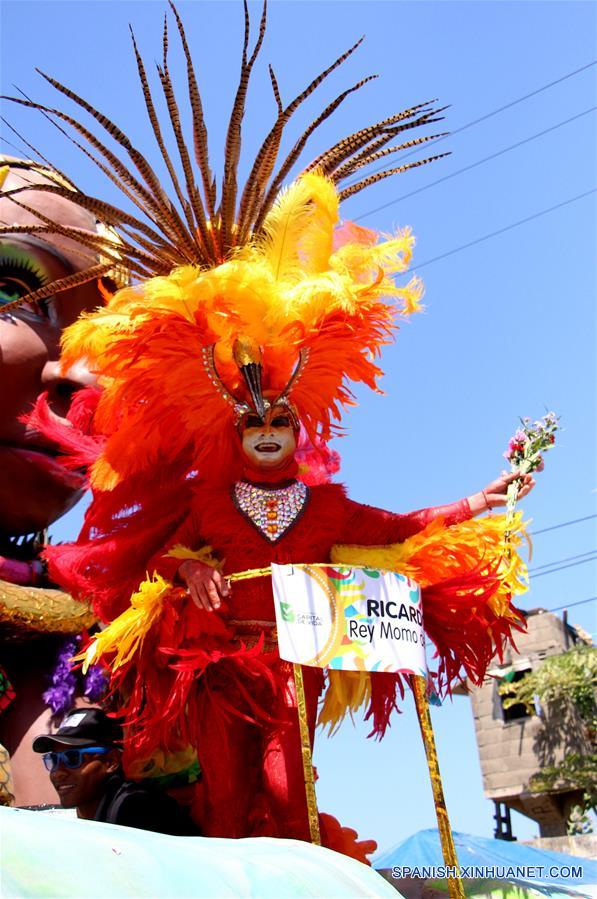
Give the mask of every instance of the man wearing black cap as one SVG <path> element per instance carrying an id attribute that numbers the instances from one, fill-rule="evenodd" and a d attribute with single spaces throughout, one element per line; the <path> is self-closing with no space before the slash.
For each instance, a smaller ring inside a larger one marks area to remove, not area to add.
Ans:
<path id="1" fill-rule="evenodd" d="M 184 836 L 198 835 L 198 831 L 186 814 L 175 801 L 150 781 L 133 782 L 124 780 L 121 761 L 122 727 L 99 708 L 72 709 L 66 716 L 55 734 L 40 735 L 33 741 L 33 751 L 43 754 L 43 760 L 63 808 L 75 808 L 80 818 L 139 828 L 162 833 Z"/>

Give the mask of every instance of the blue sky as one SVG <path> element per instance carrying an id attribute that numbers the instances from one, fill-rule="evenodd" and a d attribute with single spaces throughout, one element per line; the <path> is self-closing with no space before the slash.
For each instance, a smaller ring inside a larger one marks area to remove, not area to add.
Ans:
<path id="1" fill-rule="evenodd" d="M 374 71 L 382 76 L 346 103 L 311 142 L 304 163 L 340 136 L 411 104 L 436 97 L 450 107 L 438 129 L 456 132 L 439 146 L 452 150 L 451 157 L 377 185 L 347 202 L 343 215 L 384 231 L 410 224 L 418 240 L 414 268 L 425 279 L 426 311 L 406 324 L 383 358 L 385 397 L 359 392 L 359 406 L 346 415 L 347 436 L 336 443 L 343 460 L 341 475 L 354 499 L 400 511 L 446 502 L 476 491 L 501 470 L 503 449 L 520 416 L 538 417 L 551 408 L 562 416 L 563 433 L 525 507 L 533 531 L 596 514 L 595 297 L 596 193 L 574 199 L 595 189 L 595 145 L 596 65 L 563 79 L 596 59 L 596 4 L 586 2 L 342 2 L 272 2 L 262 62 L 251 92 L 244 141 L 247 159 L 268 130 L 274 113 L 265 62 L 272 62 L 286 100 L 364 33 L 366 43 L 309 101 L 296 127 L 304 126 L 342 89 Z M 145 149 L 149 137 L 139 99 L 127 27 L 130 20 L 148 63 L 160 57 L 161 23 L 165 5 L 160 2 L 5 2 L 2 14 L 2 78 L 5 94 L 13 82 L 38 100 L 61 106 L 61 100 L 34 72 L 35 65 L 57 77 L 108 114 Z M 332 740 L 318 739 L 319 805 L 385 848 L 421 828 L 434 826 L 434 813 L 417 724 L 408 696 L 403 714 L 381 745 L 364 740 L 365 726 L 347 727 Z M 226 116 L 236 85 L 242 28 L 242 5 L 232 1 L 179 3 L 197 65 L 211 137 L 214 168 L 221 155 Z M 433 714 L 452 827 L 481 835 L 491 836 L 493 807 L 483 796 L 469 701 L 459 697 Z M 89 192 L 116 199 L 85 160 L 36 115 L 5 105 L 4 115 Z M 537 578 L 521 605 L 551 609 L 596 596 L 595 561 Z M 532 568 L 595 549 L 595 518 L 536 536 Z M 570 620 L 596 633 L 595 602 L 570 608 Z M 68 515 L 55 529 L 55 540 L 74 537 L 81 510 Z M 555 81 L 560 82 L 469 128 L 464 126 Z M 515 831 L 520 839 L 536 834 L 535 824 L 515 815 Z M 458 175 L 459 171 L 503 150 L 507 151 Z M 503 229 L 502 233 L 464 249 L 459 248 Z M 180 72 L 176 51 L 172 51 L 171 72 Z"/>

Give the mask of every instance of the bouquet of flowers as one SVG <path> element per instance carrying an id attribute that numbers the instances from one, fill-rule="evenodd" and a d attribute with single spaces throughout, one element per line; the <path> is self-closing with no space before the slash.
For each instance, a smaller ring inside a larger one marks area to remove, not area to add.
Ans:
<path id="1" fill-rule="evenodd" d="M 542 419 L 532 422 L 530 418 L 521 418 L 521 425 L 510 440 L 504 456 L 510 463 L 512 472 L 523 474 L 544 470 L 543 454 L 555 445 L 555 434 L 559 427 L 559 417 L 553 412 L 548 412 Z M 519 480 L 514 480 L 508 490 L 508 511 L 513 510 L 517 497 L 520 484 Z"/>

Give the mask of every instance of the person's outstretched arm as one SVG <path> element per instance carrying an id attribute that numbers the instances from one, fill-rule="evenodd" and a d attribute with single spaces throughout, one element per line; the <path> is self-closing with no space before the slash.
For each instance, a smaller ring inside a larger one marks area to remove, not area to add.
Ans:
<path id="1" fill-rule="evenodd" d="M 489 510 L 505 506 L 507 502 L 507 492 L 509 484 L 518 477 L 522 482 L 518 498 L 526 496 L 535 484 L 531 475 L 519 475 L 512 473 L 502 475 L 477 492 L 462 500 L 446 505 L 427 508 L 404 514 L 397 514 L 351 501 L 347 501 L 351 508 L 346 523 L 342 543 L 369 545 L 379 545 L 402 542 L 420 531 L 437 518 L 442 518 L 448 526 L 469 519 Z"/>

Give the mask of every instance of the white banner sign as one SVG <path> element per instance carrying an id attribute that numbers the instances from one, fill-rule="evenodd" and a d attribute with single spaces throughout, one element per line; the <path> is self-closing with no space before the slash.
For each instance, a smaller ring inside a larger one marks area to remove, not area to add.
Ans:
<path id="1" fill-rule="evenodd" d="M 318 566 L 310 565 L 280 565 L 272 564 L 272 577 L 280 657 L 285 660 L 311 666 L 343 670 L 397 672 L 426 675 L 425 646 L 420 589 L 414 581 L 401 574 L 341 565 Z"/>

